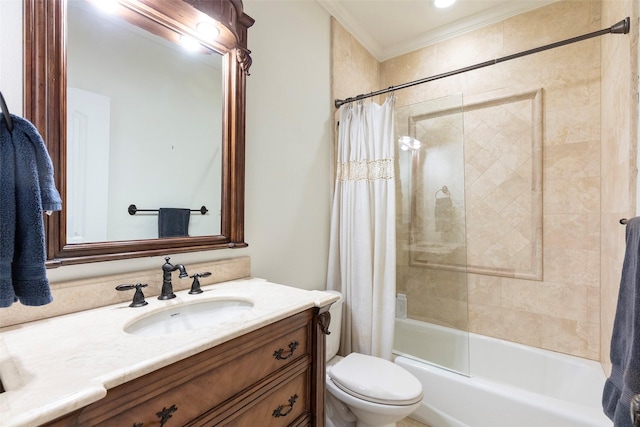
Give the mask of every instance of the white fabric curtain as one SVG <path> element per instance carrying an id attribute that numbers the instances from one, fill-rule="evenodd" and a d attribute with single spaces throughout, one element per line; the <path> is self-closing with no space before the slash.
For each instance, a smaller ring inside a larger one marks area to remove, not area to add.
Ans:
<path id="1" fill-rule="evenodd" d="M 336 165 L 336 179 L 332 210 L 329 262 L 328 267 L 328 289 L 341 291 L 344 297 L 341 339 L 341 354 L 345 355 L 354 352 L 390 359 L 392 354 L 395 307 L 395 279 L 396 269 L 394 147 L 394 112 L 395 98 L 391 95 L 381 106 L 374 103 L 358 103 L 342 106 L 339 112 L 339 131 Z"/>

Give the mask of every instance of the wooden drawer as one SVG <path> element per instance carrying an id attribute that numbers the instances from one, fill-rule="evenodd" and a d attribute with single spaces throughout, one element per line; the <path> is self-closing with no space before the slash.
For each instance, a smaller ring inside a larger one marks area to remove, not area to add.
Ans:
<path id="1" fill-rule="evenodd" d="M 280 427 L 304 424 L 310 420 L 310 367 L 300 373 L 264 395 L 261 399 L 256 400 L 237 413 L 237 417 L 221 424 L 226 426 L 243 427 Z"/>
<path id="2" fill-rule="evenodd" d="M 105 398 L 62 420 L 61 424 L 55 422 L 51 425 L 112 426 L 131 426 L 142 422 L 145 427 L 159 425 L 161 411 L 176 407 L 165 427 L 182 426 L 224 403 L 240 401 L 252 393 L 253 388 L 262 387 L 270 381 L 281 376 L 293 365 L 307 366 L 311 359 L 311 312 L 304 312 L 230 341 L 110 390 Z"/>

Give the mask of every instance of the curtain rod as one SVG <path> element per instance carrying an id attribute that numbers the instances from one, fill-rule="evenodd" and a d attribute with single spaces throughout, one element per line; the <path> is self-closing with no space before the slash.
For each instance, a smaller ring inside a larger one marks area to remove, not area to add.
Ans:
<path id="1" fill-rule="evenodd" d="M 474 70 L 543 51 L 610 33 L 615 34 L 627 34 L 630 29 L 630 18 L 628 17 L 608 28 L 568 39 L 503 57 L 451 71 L 390 87 L 366 94 L 362 94 L 342 100 L 337 98 L 334 102 L 335 107 L 338 108 L 343 104 L 352 102 L 410 87 L 443 78 Z"/>

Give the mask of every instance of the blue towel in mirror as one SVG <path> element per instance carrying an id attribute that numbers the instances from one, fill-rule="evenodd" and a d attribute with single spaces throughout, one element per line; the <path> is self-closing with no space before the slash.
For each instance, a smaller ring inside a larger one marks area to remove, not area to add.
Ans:
<path id="1" fill-rule="evenodd" d="M 188 231 L 190 215 L 190 210 L 181 208 L 159 208 L 158 225 L 158 234 L 159 238 L 180 237 L 188 237 Z"/>

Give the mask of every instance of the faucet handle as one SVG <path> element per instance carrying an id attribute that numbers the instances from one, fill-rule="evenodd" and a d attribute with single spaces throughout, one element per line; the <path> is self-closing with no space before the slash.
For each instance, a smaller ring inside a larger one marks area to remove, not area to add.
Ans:
<path id="1" fill-rule="evenodd" d="M 134 285 L 128 284 L 123 284 L 116 286 L 115 290 L 122 291 L 134 289 L 136 290 L 133 297 L 133 300 L 129 307 L 140 307 L 144 306 L 148 304 L 145 300 L 145 298 L 141 288 L 149 286 L 146 284 L 138 283 Z"/>
<path id="2" fill-rule="evenodd" d="M 211 275 L 211 273 L 209 272 L 205 272 L 203 273 L 197 273 L 188 277 L 193 278 L 191 289 L 188 293 L 191 294 L 198 294 L 203 293 L 203 292 L 200 287 L 199 278 L 202 277 L 207 277 Z"/>

